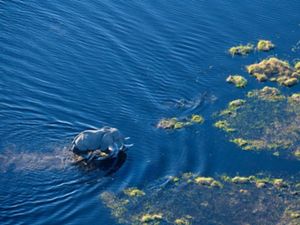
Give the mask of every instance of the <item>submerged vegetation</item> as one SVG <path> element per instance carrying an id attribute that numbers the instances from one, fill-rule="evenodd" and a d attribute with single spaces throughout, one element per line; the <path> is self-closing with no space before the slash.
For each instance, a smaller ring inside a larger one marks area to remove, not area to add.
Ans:
<path id="1" fill-rule="evenodd" d="M 255 90 L 248 92 L 246 100 L 236 100 L 229 103 L 227 108 L 219 113 L 217 117 L 221 119 L 215 123 L 215 127 L 219 128 L 228 133 L 229 140 L 245 150 L 270 150 L 274 152 L 281 151 L 281 155 L 285 155 L 291 158 L 299 158 L 300 122 L 300 95 L 297 93 L 288 97 L 282 94 L 278 89 L 271 87 L 265 87 L 259 90 Z"/>
<path id="2" fill-rule="evenodd" d="M 247 85 L 247 81 L 246 78 L 242 77 L 244 76 L 236 75 L 231 75 L 227 77 L 226 82 L 231 83 L 233 83 L 236 87 L 241 88 L 245 87 Z"/>
<path id="3" fill-rule="evenodd" d="M 102 192 L 101 198 L 106 206 L 111 210 L 111 214 L 119 223 L 126 224 L 175 224 L 179 225 L 198 224 L 270 224 L 291 225 L 300 223 L 300 199 L 296 197 L 299 192 L 298 183 L 262 175 L 258 176 L 240 176 L 232 177 L 226 176 L 214 177 L 204 177 L 191 173 L 185 173 L 177 177 L 176 181 L 171 177 L 157 182 L 163 184 L 142 190 L 146 194 L 134 200 L 123 193 L 118 194 L 114 194 L 110 192 Z"/>
<path id="4" fill-rule="evenodd" d="M 300 71 L 296 69 L 296 65 L 294 69 L 287 61 L 284 61 L 274 57 L 270 57 L 272 58 L 265 59 L 258 63 L 252 64 L 247 66 L 246 68 L 249 74 L 253 75 L 257 80 L 262 82 L 267 80 L 271 81 L 275 81 L 281 85 L 288 86 L 292 86 L 298 83 L 298 80 L 300 76 Z"/>
<path id="5" fill-rule="evenodd" d="M 157 128 L 168 129 L 179 129 L 183 128 L 187 126 L 190 126 L 194 124 L 201 124 L 204 122 L 204 118 L 200 115 L 193 114 L 193 115 L 181 119 L 179 118 L 174 117 L 172 118 L 164 118 L 159 121 L 157 125 Z"/>

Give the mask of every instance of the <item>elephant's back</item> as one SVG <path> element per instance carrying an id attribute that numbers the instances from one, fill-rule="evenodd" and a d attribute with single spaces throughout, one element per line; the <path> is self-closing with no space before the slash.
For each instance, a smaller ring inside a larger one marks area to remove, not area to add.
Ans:
<path id="1" fill-rule="evenodd" d="M 82 151 L 89 150 L 95 150 L 100 148 L 103 134 L 104 133 L 99 130 L 87 130 L 82 132 L 78 135 L 77 135 L 74 141 L 76 148 Z"/>

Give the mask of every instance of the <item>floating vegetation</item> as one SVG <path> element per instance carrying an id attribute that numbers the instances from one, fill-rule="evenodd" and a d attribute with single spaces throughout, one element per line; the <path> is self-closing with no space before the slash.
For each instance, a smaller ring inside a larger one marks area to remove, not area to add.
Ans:
<path id="1" fill-rule="evenodd" d="M 168 129 L 179 129 L 183 128 L 187 126 L 190 126 L 194 124 L 201 124 L 204 122 L 204 118 L 200 115 L 194 114 L 191 116 L 180 119 L 175 117 L 171 118 L 164 118 L 159 121 L 157 125 L 157 128 Z"/>
<path id="2" fill-rule="evenodd" d="M 253 75 L 257 80 L 262 82 L 265 81 L 269 80 L 270 81 L 274 81 L 282 85 L 290 87 L 298 83 L 298 79 L 300 76 L 300 71 L 295 68 L 292 67 L 287 61 L 283 61 L 277 58 L 273 57 L 271 57 L 271 58 L 263 60 L 261 62 L 249 65 L 246 68 L 249 74 Z"/>
<path id="3" fill-rule="evenodd" d="M 299 192 L 298 182 L 285 180 L 262 175 L 258 176 L 241 176 L 231 177 L 227 176 L 215 177 L 204 177 L 191 173 L 186 173 L 176 177 L 177 179 L 175 183 L 172 176 L 158 182 L 164 184 L 142 190 L 146 194 L 140 197 L 132 199 L 123 192 L 116 194 L 109 192 L 103 192 L 100 196 L 105 205 L 110 209 L 113 217 L 121 224 L 175 224 L 179 225 L 200 224 L 230 224 L 234 225 L 247 224 L 272 224 L 291 225 L 300 223 L 300 199 L 296 197 Z M 216 183 L 219 185 L 212 185 Z"/>
<path id="4" fill-rule="evenodd" d="M 233 83 L 236 87 L 241 88 L 245 87 L 247 85 L 247 81 L 243 76 L 237 75 L 231 75 L 227 77 L 226 82 L 231 83 Z"/>
<path id="5" fill-rule="evenodd" d="M 252 52 L 253 52 L 254 48 L 254 45 L 250 44 L 246 44 L 248 45 L 241 45 L 232 47 L 228 50 L 229 52 L 232 56 L 239 55 L 246 55 Z"/>
<path id="6" fill-rule="evenodd" d="M 214 126 L 223 130 L 228 133 L 228 139 L 244 150 L 269 150 L 278 156 L 282 156 L 286 157 L 299 159 L 300 155 L 300 147 L 299 143 L 300 139 L 300 93 L 295 93 L 288 97 L 282 94 L 278 89 L 271 87 L 265 87 L 259 90 L 255 90 L 248 92 L 246 100 L 235 100 L 229 103 L 227 108 L 221 111 L 217 116 L 219 120 L 214 125 Z"/>
<path id="7" fill-rule="evenodd" d="M 268 51 L 272 50 L 275 46 L 271 41 L 267 40 L 259 40 L 257 44 L 257 47 L 256 47 L 258 51 Z"/>

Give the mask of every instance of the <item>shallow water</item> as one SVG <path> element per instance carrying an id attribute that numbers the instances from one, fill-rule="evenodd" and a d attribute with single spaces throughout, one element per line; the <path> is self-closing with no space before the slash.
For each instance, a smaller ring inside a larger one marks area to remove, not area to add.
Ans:
<path id="1" fill-rule="evenodd" d="M 243 152 L 226 138 L 225 134 L 214 128 L 211 114 L 225 107 L 228 101 L 244 96 L 250 89 L 262 87 L 256 80 L 247 75 L 244 66 L 273 54 L 291 62 L 299 57 L 300 17 L 300 4 L 298 0 L 284 1 L 188 1 L 87 1 L 12 1 L 0 0 L 0 136 L 0 200 L 0 224 L 116 224 L 98 197 L 102 191 L 117 191 L 129 186 L 143 187 L 162 177 L 188 171 L 205 175 L 267 172 L 276 175 L 293 175 L 300 169 L 299 161 L 281 159 L 262 153 Z M 100 127 L 105 125 L 116 127 L 125 135 L 130 137 L 134 147 L 129 150 L 125 161 L 94 171 L 87 171 L 73 164 L 67 148 L 73 137 L 83 129 Z M 206 120 L 203 124 L 176 131 L 157 130 L 154 125 L 163 117 L 184 116 L 192 113 L 202 114 Z M 226 52 L 229 47 L 242 43 L 255 42 L 260 38 L 273 40 L 277 48 L 268 53 L 253 53 L 246 57 L 231 57 Z M 235 88 L 225 82 L 227 75 L 237 73 L 245 75 L 250 84 L 243 90 Z M 298 85 L 292 89 L 281 88 L 283 92 L 288 93 L 300 90 Z M 189 103 L 182 108 L 178 103 L 183 100 Z"/>

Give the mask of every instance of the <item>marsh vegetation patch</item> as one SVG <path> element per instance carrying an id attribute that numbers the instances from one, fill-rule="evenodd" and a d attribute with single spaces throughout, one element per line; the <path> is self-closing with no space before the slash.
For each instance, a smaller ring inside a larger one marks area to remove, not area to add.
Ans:
<path id="1" fill-rule="evenodd" d="M 278 89 L 271 87 L 265 87 L 259 90 L 255 90 L 248 92 L 247 97 L 243 99 L 234 100 L 228 104 L 227 108 L 218 113 L 217 119 L 220 119 L 215 122 L 215 127 L 219 128 L 228 133 L 228 139 L 240 147 L 244 150 L 255 150 L 259 151 L 264 150 L 269 150 L 275 152 L 279 151 L 279 155 L 286 157 L 299 159 L 300 139 L 300 95 L 296 93 L 289 96 L 283 95 Z"/>
<path id="2" fill-rule="evenodd" d="M 145 188 L 143 196 L 129 196 L 123 193 L 117 194 L 109 192 L 102 192 L 101 198 L 106 206 L 111 210 L 111 214 L 119 223 L 126 224 L 240 224 L 299 224 L 300 220 L 299 212 L 300 212 L 299 198 L 295 197 L 298 193 L 296 182 L 291 183 L 278 178 L 262 177 L 248 176 L 250 177 L 232 177 L 224 176 L 215 178 L 209 177 L 203 177 L 190 173 L 186 173 L 176 177 L 170 177 L 154 188 Z"/>
<path id="3" fill-rule="evenodd" d="M 289 64 L 289 62 L 281 60 L 275 57 L 270 57 L 272 58 L 265 59 L 259 62 L 260 63 L 255 63 L 247 66 L 246 68 L 248 73 L 252 75 L 259 81 L 263 82 L 268 80 L 271 81 L 276 82 L 281 85 L 290 87 L 298 83 L 298 80 L 300 76 L 300 71 L 297 64 L 294 67 Z"/>

